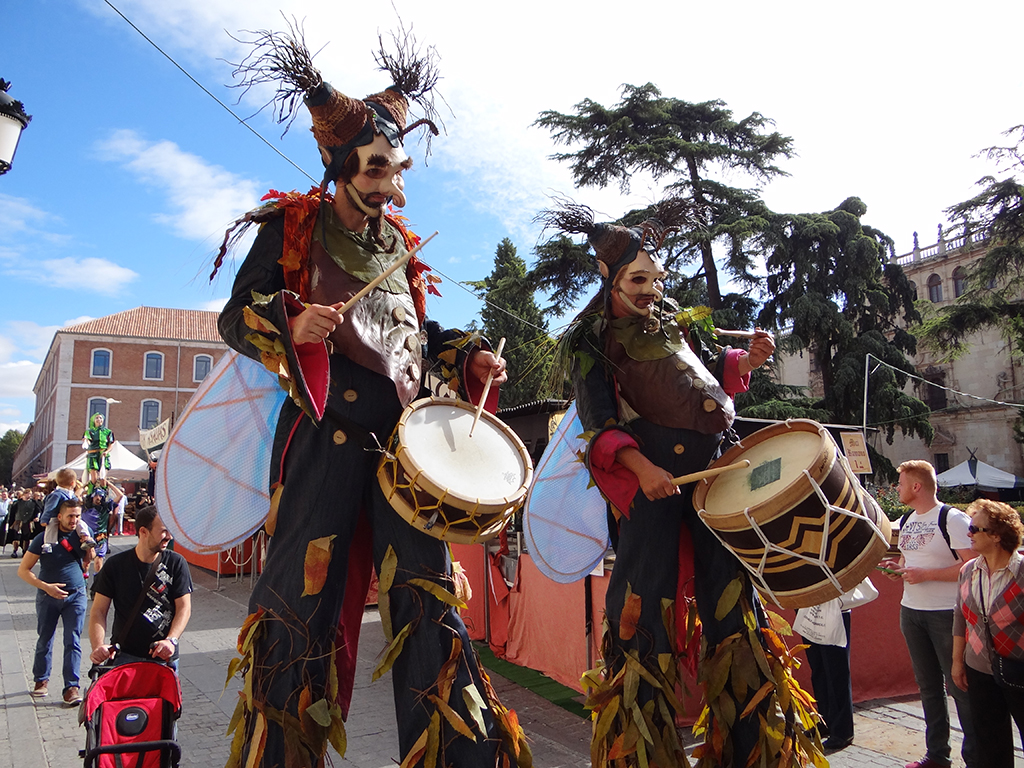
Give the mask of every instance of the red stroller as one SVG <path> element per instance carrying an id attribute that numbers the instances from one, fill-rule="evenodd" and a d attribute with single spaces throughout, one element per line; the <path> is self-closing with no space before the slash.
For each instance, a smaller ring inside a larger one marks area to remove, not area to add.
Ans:
<path id="1" fill-rule="evenodd" d="M 110 667 L 94 667 L 89 676 L 95 678 L 85 697 L 81 714 L 86 728 L 86 748 L 79 753 L 85 759 L 85 768 L 177 768 L 182 753 L 176 741 L 176 720 L 180 717 L 182 704 L 180 687 L 175 671 L 161 663 L 141 661 Z"/>

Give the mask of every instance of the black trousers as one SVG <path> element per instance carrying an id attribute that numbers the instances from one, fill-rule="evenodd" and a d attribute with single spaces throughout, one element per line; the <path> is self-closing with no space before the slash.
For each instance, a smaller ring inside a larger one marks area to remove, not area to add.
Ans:
<path id="1" fill-rule="evenodd" d="M 977 763 L 970 768 L 1014 768 L 1014 749 L 1011 718 L 1024 740 L 1024 692 L 1011 691 L 999 686 L 992 675 L 983 673 L 965 665 L 968 684 L 968 696 L 971 706 L 971 711 L 977 735 Z"/>
<path id="2" fill-rule="evenodd" d="M 854 729 L 850 651 L 851 611 L 843 611 L 842 616 L 847 638 L 847 647 L 818 644 L 805 639 L 809 646 L 805 652 L 810 666 L 812 687 L 819 711 L 828 727 L 828 740 L 834 743 L 845 742 L 854 737 Z"/>

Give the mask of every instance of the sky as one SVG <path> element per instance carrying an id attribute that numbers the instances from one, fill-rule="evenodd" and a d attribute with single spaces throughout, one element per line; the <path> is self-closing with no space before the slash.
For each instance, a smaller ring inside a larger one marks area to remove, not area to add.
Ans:
<path id="1" fill-rule="evenodd" d="M 780 163 L 789 176 L 771 181 L 760 192 L 773 211 L 828 211 L 853 194 L 868 204 L 865 222 L 892 236 L 899 254 L 911 250 L 915 230 L 923 247 L 934 243 L 944 209 L 971 196 L 977 179 L 996 170 L 976 153 L 1003 140 L 1002 132 L 1024 121 L 1019 43 L 1024 7 L 1019 0 L 983 0 L 966 11 L 913 0 L 866 0 L 856 3 L 654 0 L 633 6 L 595 2 L 521 0 L 506 4 L 437 0 L 369 4 L 283 0 L 110 0 L 117 8 L 184 70 L 317 181 L 323 173 L 304 108 L 286 136 L 262 106 L 270 92 L 232 89 L 232 64 L 245 56 L 245 30 L 284 30 L 284 16 L 302 21 L 308 46 L 326 80 L 349 96 L 364 97 L 391 84 L 372 62 L 379 38 L 403 24 L 440 55 L 443 130 L 429 158 L 414 140 L 406 148 L 416 164 L 406 175 L 407 216 L 418 234 L 440 233 L 421 255 L 441 276 L 443 298 L 431 298 L 427 313 L 447 326 L 478 320 L 480 302 L 458 283 L 488 276 L 497 245 L 507 236 L 529 265 L 542 234 L 533 217 L 557 195 L 568 195 L 611 219 L 660 197 L 660 186 L 638 177 L 627 196 L 616 188 L 575 190 L 567 167 L 549 158 L 558 149 L 547 132 L 531 125 L 543 110 L 569 112 L 585 97 L 608 106 L 617 102 L 623 84 L 655 83 L 665 95 L 693 102 L 721 99 L 739 119 L 757 111 L 793 140 L 797 156 Z M 0 180 L 0 431 L 26 428 L 34 415 L 33 386 L 55 331 L 64 326 L 140 306 L 219 310 L 231 290 L 232 265 L 212 285 L 206 277 L 224 230 L 271 188 L 308 190 L 312 183 L 201 89 L 103 0 L 6 0 L 0 74 L 34 119 L 24 133 L 11 171 Z M 741 187 L 753 182 L 739 176 L 724 180 Z"/>

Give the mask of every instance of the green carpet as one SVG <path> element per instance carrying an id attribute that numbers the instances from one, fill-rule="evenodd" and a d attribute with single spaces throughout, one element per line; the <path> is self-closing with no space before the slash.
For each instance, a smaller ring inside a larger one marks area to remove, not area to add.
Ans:
<path id="1" fill-rule="evenodd" d="M 559 683 L 537 671 L 508 662 L 497 658 L 485 643 L 473 642 L 474 647 L 484 667 L 539 695 L 549 701 L 582 718 L 589 718 L 590 714 L 577 699 L 580 693 Z"/>

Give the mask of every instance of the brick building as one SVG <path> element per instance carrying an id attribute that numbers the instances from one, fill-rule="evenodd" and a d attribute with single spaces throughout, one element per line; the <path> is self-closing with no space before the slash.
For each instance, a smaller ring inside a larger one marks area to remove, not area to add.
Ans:
<path id="1" fill-rule="evenodd" d="M 57 468 L 80 454 L 83 434 L 91 414 L 101 412 L 119 442 L 141 456 L 139 428 L 150 428 L 180 413 L 192 394 L 227 349 L 216 328 L 217 312 L 141 307 L 64 328 L 55 334 L 35 385 L 36 406 L 34 418 L 14 458 L 14 483 L 26 484 L 32 476 Z"/>

